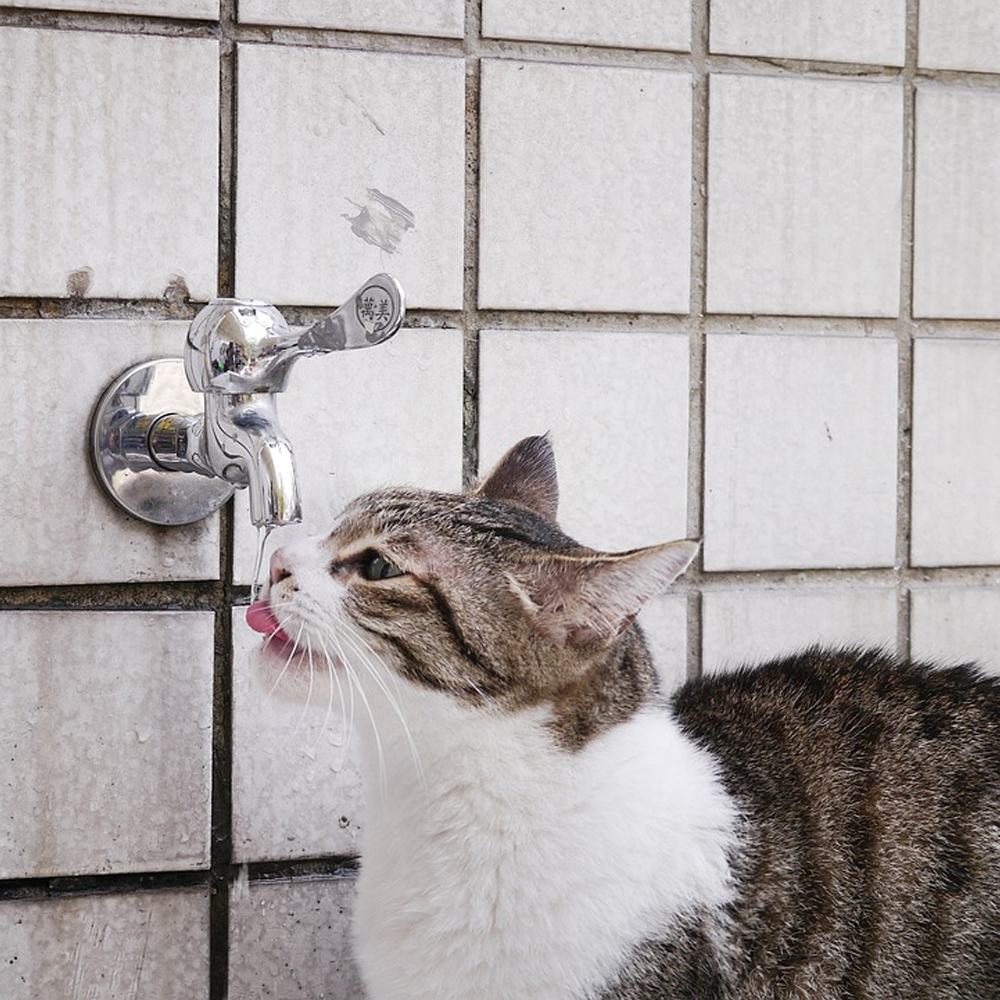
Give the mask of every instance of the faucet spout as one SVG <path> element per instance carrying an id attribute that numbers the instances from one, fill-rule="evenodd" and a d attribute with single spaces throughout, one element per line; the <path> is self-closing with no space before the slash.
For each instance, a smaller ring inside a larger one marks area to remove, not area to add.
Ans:
<path id="1" fill-rule="evenodd" d="M 237 394 L 205 393 L 205 442 L 211 464 L 234 486 L 248 486 L 251 520 L 256 527 L 287 525 L 301 521 L 301 503 L 293 451 L 279 424 L 274 395 L 270 393 Z"/>

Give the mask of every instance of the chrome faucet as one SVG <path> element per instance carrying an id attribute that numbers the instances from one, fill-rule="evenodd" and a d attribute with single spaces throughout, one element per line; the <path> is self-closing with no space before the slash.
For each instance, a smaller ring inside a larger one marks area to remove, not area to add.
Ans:
<path id="1" fill-rule="evenodd" d="M 301 506 L 293 452 L 277 418 L 276 394 L 284 390 L 292 364 L 300 357 L 373 346 L 389 339 L 400 329 L 405 312 L 403 289 L 393 277 L 380 273 L 369 280 L 335 312 L 306 328 L 291 329 L 275 306 L 255 300 L 215 299 L 203 308 L 190 325 L 182 357 L 147 362 L 122 373 L 103 394 L 91 421 L 92 456 L 99 481 L 113 499 L 132 514 L 156 524 L 186 524 L 200 519 L 221 506 L 237 488 L 249 487 L 251 521 L 259 527 L 282 525 L 301 521 Z"/>

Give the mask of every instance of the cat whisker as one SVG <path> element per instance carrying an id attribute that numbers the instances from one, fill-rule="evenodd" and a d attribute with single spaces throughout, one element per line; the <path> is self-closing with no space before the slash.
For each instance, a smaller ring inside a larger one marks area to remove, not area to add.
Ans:
<path id="1" fill-rule="evenodd" d="M 356 687 L 370 720 L 377 751 L 380 791 L 384 796 L 387 786 L 387 777 L 384 752 L 376 718 L 372 710 L 371 705 L 349 661 L 345 660 L 344 665 L 351 680 L 352 686 Z"/>
<path id="2" fill-rule="evenodd" d="M 329 675 L 327 709 L 323 724 L 317 735 L 316 744 L 323 732 L 328 732 L 333 711 L 333 698 L 334 684 L 336 685 L 341 707 L 340 715 L 343 721 L 346 712 L 346 708 L 342 684 L 333 659 L 330 655 L 322 636 L 318 635 L 318 639 L 326 664 L 326 668 Z M 343 740 L 340 767 L 342 768 L 346 760 L 349 745 L 350 731 Z"/>
<path id="3" fill-rule="evenodd" d="M 297 734 L 300 730 L 304 723 L 311 706 L 315 682 L 315 671 L 313 655 L 312 645 L 307 636 L 306 648 L 309 683 L 305 703 L 295 727 L 292 732 Z"/>
<path id="4" fill-rule="evenodd" d="M 491 699 L 481 687 L 473 681 L 468 682 L 469 687 L 477 693 L 483 701 L 484 703 L 488 703 Z"/>
<path id="5" fill-rule="evenodd" d="M 354 689 L 351 677 L 348 675 L 348 690 L 350 698 L 347 722 L 347 729 L 344 742 L 346 747 L 350 745 L 351 738 L 353 734 L 355 707 Z M 339 662 L 347 669 L 347 664 L 345 652 L 335 632 L 331 632 L 330 637 L 334 645 Z M 342 708 L 344 703 L 343 690 L 338 674 L 334 672 L 341 698 Z"/>
<path id="6" fill-rule="evenodd" d="M 290 651 L 281 670 L 268 692 L 268 698 L 272 697 L 284 678 L 297 652 L 298 643 L 301 638 L 304 626 L 300 624 L 297 634 Z M 265 647 L 271 642 L 273 635 L 265 639 Z M 282 625 L 282 631 L 285 631 Z"/>
<path id="7" fill-rule="evenodd" d="M 359 661 L 385 698 L 398 719 L 409 748 L 421 787 L 426 787 L 425 772 L 410 728 L 397 696 L 400 692 L 394 675 L 390 674 L 397 690 L 395 695 L 382 675 L 383 671 L 379 669 L 380 661 L 368 643 L 348 629 L 343 629 L 341 635 L 344 640 L 353 650 Z"/>

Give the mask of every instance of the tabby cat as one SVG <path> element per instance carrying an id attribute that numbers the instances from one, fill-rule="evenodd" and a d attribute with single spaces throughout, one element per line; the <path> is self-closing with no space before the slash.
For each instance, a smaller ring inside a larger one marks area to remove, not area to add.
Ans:
<path id="1" fill-rule="evenodd" d="M 689 565 L 698 547 L 687 540 L 620 554 L 600 553 L 572 541 L 556 526 L 557 488 L 553 453 L 545 437 L 517 444 L 479 486 L 464 496 L 394 488 L 352 502 L 328 536 L 292 544 L 273 556 L 268 597 L 248 611 L 249 624 L 265 635 L 259 667 L 313 692 L 326 677 L 357 719 L 368 802 L 355 919 L 356 952 L 370 1000 L 604 1000 L 770 998 L 897 1000 L 1000 997 L 1000 686 L 966 666 L 944 669 L 904 663 L 878 651 L 814 649 L 757 667 L 689 683 L 671 698 L 663 696 L 636 615 Z"/>

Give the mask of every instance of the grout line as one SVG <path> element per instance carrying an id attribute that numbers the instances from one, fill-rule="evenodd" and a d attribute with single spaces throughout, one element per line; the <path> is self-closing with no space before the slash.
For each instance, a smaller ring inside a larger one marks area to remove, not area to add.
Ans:
<path id="1" fill-rule="evenodd" d="M 241 22 L 232 17 L 228 23 L 206 19 L 13 7 L 0 4 L 0 28 L 6 27 L 123 34 L 127 36 L 162 36 L 184 38 L 225 38 L 234 42 L 275 46 L 339 48 L 345 50 L 424 56 L 467 56 L 628 68 L 647 68 L 691 72 L 694 53 L 553 41 L 483 38 L 479 33 L 478 0 L 466 0 L 467 22 L 473 21 L 478 31 L 472 39 L 468 30 L 464 39 L 398 33 Z M 754 75 L 793 75 L 799 78 L 899 79 L 907 68 L 876 63 L 857 63 L 706 52 L 703 58 L 709 72 Z M 1000 89 L 1000 74 L 968 70 L 913 67 L 918 79 L 985 89 Z M 701 17 L 700 0 L 695 0 L 695 17 Z"/>
<path id="2" fill-rule="evenodd" d="M 315 858 L 302 858 L 291 860 L 250 862 L 245 866 L 251 883 L 271 882 L 337 880 L 355 877 L 360 869 L 360 859 L 355 855 L 326 855 Z"/>
<path id="3" fill-rule="evenodd" d="M 0 901 L 43 900 L 81 896 L 106 895 L 181 889 L 208 889 L 214 894 L 216 890 L 215 877 L 211 869 L 186 869 L 175 871 L 159 871 L 31 877 L 0 879 Z M 359 869 L 359 858 L 347 855 L 330 855 L 314 858 L 300 858 L 278 861 L 251 862 L 247 865 L 231 864 L 219 869 L 229 882 L 233 881 L 244 867 L 251 884 L 285 881 L 329 881 L 355 877 Z"/>
<path id="4" fill-rule="evenodd" d="M 914 326 L 913 322 L 915 146 L 915 82 L 917 63 L 919 0 L 906 0 L 906 51 L 903 75 L 903 148 L 901 208 L 899 316 L 900 327 L 897 333 L 898 357 L 897 405 L 898 409 L 897 439 L 896 564 L 900 572 L 897 599 L 897 654 L 906 659 L 910 654 L 910 604 L 906 570 L 910 568 L 912 517 L 912 462 Z"/>
<path id="5" fill-rule="evenodd" d="M 238 125 L 237 102 L 237 48 L 230 30 L 230 23 L 227 19 L 220 43 L 219 169 L 217 295 L 230 298 L 235 295 L 236 216 L 237 170 L 237 135 Z M 233 16 L 225 0 L 221 0 L 224 11 Z"/>
<path id="6" fill-rule="evenodd" d="M 686 596 L 686 638 L 687 650 L 686 679 L 696 679 L 703 674 L 703 592 L 698 589 L 691 589 Z"/>
<path id="7" fill-rule="evenodd" d="M 708 244 L 707 221 L 708 181 L 709 84 L 707 59 L 709 44 L 709 0 L 699 0 L 691 5 L 692 116 L 691 139 L 691 197 L 689 369 L 687 537 L 700 540 L 704 533 L 706 391 L 706 351 L 707 337 L 705 320 Z M 696 591 L 687 597 L 687 676 L 694 678 L 702 674 L 702 595 Z M 701 575 L 704 555 L 702 549 L 696 558 L 694 579 Z"/>
<path id="8" fill-rule="evenodd" d="M 0 880 L 0 901 L 25 900 L 46 900 L 84 895 L 88 896 L 182 889 L 196 889 L 209 887 L 210 872 L 202 869 L 188 870 L 169 872 L 160 871 L 136 873 L 15 878 Z"/>
<path id="9" fill-rule="evenodd" d="M 0 610 L 61 610 L 84 609 L 92 611 L 211 611 L 217 607 L 223 585 L 219 580 L 212 581 L 91 583 L 51 585 L 0 586 Z"/>
<path id="10" fill-rule="evenodd" d="M 896 318 L 815 316 L 784 314 L 706 314 L 696 298 L 692 314 L 631 313 L 477 309 L 473 292 L 477 277 L 477 260 L 466 252 L 463 308 L 455 310 L 408 309 L 404 328 L 531 330 L 547 332 L 593 330 L 677 333 L 688 336 L 695 323 L 706 333 L 759 334 L 771 336 L 874 337 L 897 339 L 915 334 L 943 339 L 1000 338 L 998 320 L 900 317 Z M 0 323 L 27 320 L 81 320 L 92 322 L 190 321 L 204 303 L 196 300 L 111 300 L 107 299 L 0 297 Z M 292 325 L 306 325 L 328 314 L 338 303 L 316 306 L 275 303 Z M 235 233 L 223 234 L 219 241 L 227 245 L 225 268 L 230 269 L 235 252 Z"/>
<path id="11" fill-rule="evenodd" d="M 232 685 L 233 668 L 232 585 L 235 548 L 235 506 L 230 500 L 220 512 L 220 561 L 223 584 L 215 614 L 213 685 L 210 898 L 209 903 L 209 1000 L 226 1000 L 228 993 L 229 943 L 230 935 L 229 886 L 231 881 L 232 841 L 233 708 Z"/>
<path id="12" fill-rule="evenodd" d="M 133 584 L 8 587 L 0 588 L 0 612 L 24 612 L 57 610 L 100 612 L 214 611 L 249 604 L 250 586 L 211 582 L 188 584 Z M 799 588 L 882 587 L 891 586 L 951 588 L 1000 586 L 1000 563 L 978 566 L 739 569 L 710 571 L 691 569 L 672 586 L 676 594 L 697 587 L 703 590 Z"/>
<path id="13" fill-rule="evenodd" d="M 229 989 L 230 898 L 233 818 L 233 704 L 232 687 L 233 665 L 233 633 L 232 618 L 235 545 L 235 505 L 231 499 L 220 512 L 220 574 L 223 589 L 216 610 L 213 691 L 211 863 L 211 890 L 209 908 L 209 1000 L 227 1000 Z M 238 112 L 237 50 L 235 32 L 238 0 L 220 0 L 219 187 L 218 214 L 218 295 L 235 295 L 236 212 L 237 179 L 236 175 Z"/>
<path id="14" fill-rule="evenodd" d="M 230 601 L 227 597 L 216 612 L 213 695 L 211 861 L 209 910 L 210 1000 L 225 1000 L 228 994 L 229 918 L 229 891 L 232 848 L 232 732 L 233 714 L 232 691 L 232 656 L 233 634 Z M 232 515 L 228 520 L 227 563 L 232 564 Z"/>
<path id="15" fill-rule="evenodd" d="M 694 54 L 664 50 L 540 40 L 483 38 L 480 33 L 479 0 L 466 0 L 467 31 L 464 39 L 306 26 L 241 22 L 227 12 L 219 21 L 193 18 L 25 8 L 0 5 L 0 26 L 69 31 L 188 38 L 225 38 L 239 43 L 297 47 L 321 47 L 370 52 L 439 56 L 486 56 L 499 59 L 690 71 Z M 799 77 L 882 79 L 898 79 L 905 69 L 878 63 L 856 63 L 709 52 L 706 47 L 704 58 L 709 71 L 748 74 L 792 74 Z M 990 89 L 1000 88 L 1000 74 L 966 70 L 918 68 L 919 78 Z M 694 15 L 708 25 L 697 0 Z M 474 24 L 475 32 L 468 31 L 468 23 Z"/>
<path id="16" fill-rule="evenodd" d="M 461 321 L 464 337 L 463 364 L 463 437 L 462 480 L 464 488 L 471 486 L 479 475 L 479 415 L 480 319 L 478 311 L 479 267 L 479 221 L 481 61 L 477 53 L 481 40 L 481 0 L 465 0 L 465 132 L 463 301 Z"/>

